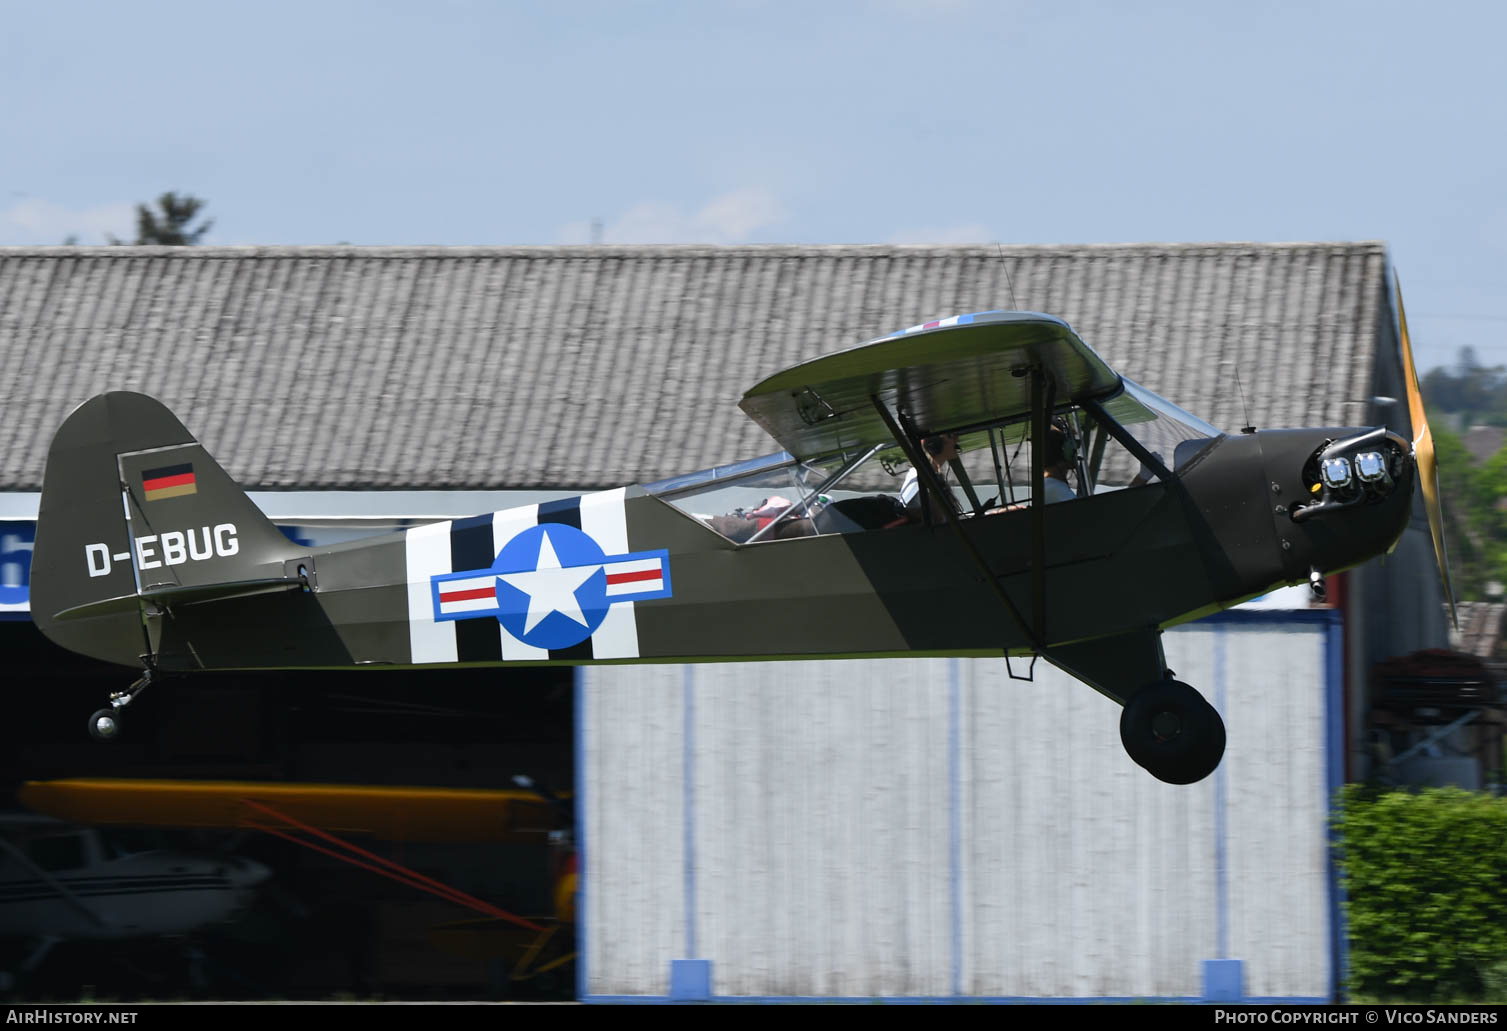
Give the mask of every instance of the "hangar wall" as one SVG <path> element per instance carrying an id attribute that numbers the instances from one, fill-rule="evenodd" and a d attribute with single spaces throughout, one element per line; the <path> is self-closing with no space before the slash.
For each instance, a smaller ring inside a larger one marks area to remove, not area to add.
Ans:
<path id="1" fill-rule="evenodd" d="M 1328 800 L 1340 781 L 1340 632 L 1337 612 L 1230 612 L 1165 634 L 1168 663 L 1221 709 L 1230 735 L 1225 760 L 1212 778 L 1184 788 L 1157 782 L 1125 757 L 1118 738 L 1118 707 L 1042 662 L 1032 684 L 1010 680 L 1002 660 L 914 659 L 586 668 L 578 676 L 578 821 L 584 860 L 580 994 L 586 1000 L 673 997 L 681 974 L 710 971 L 710 997 L 799 998 L 1200 998 L 1206 996 L 1204 960 L 1239 959 L 1245 999 L 1329 999 L 1336 986 L 1338 919 L 1327 840 Z"/>

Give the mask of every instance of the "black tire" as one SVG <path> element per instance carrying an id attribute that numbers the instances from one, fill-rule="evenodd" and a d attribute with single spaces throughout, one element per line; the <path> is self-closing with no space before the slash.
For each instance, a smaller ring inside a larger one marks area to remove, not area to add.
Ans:
<path id="1" fill-rule="evenodd" d="M 1125 706 L 1120 721 L 1122 743 L 1131 759 L 1162 781 L 1175 784 L 1190 784 L 1205 778 L 1218 766 L 1224 751 L 1226 740 L 1224 724 L 1217 711 L 1191 686 L 1175 680 L 1166 680 L 1149 685 L 1135 694 Z"/>
<path id="2" fill-rule="evenodd" d="M 118 739 L 121 733 L 121 724 L 118 712 L 112 708 L 106 708 L 95 711 L 89 718 L 88 729 L 90 736 L 97 740 L 104 741 L 112 741 Z"/>

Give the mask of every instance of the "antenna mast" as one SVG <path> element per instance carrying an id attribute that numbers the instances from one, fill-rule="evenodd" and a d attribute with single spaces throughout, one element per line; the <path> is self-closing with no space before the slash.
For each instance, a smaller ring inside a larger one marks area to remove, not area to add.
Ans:
<path id="1" fill-rule="evenodd" d="M 1010 294 L 1012 310 L 1019 310 L 1013 290 L 1013 283 L 1011 279 L 1007 263 L 1004 258 L 1001 244 L 997 241 L 996 245 L 1002 264 Z"/>

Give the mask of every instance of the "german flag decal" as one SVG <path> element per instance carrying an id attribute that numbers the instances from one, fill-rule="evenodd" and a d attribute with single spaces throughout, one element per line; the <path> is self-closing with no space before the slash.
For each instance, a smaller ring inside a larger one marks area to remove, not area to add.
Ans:
<path id="1" fill-rule="evenodd" d="M 144 471 L 142 475 L 144 496 L 147 501 L 152 501 L 195 494 L 197 489 L 195 476 L 191 462 L 184 464 Z"/>

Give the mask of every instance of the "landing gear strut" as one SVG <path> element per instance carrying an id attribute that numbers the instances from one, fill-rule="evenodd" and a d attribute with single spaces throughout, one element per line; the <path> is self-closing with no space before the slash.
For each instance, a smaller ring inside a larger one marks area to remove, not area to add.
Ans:
<path id="1" fill-rule="evenodd" d="M 1122 742 L 1131 758 L 1158 779 L 1175 784 L 1191 784 L 1206 777 L 1218 766 L 1224 751 L 1226 740 L 1224 724 L 1218 712 L 1191 686 L 1169 678 L 1150 684 L 1132 696 L 1121 714 L 1120 727 Z"/>
<path id="2" fill-rule="evenodd" d="M 156 680 L 156 675 L 153 669 L 148 667 L 141 676 L 126 689 L 110 694 L 110 707 L 97 710 L 89 717 L 88 728 L 90 735 L 97 740 L 108 741 L 117 739 L 122 731 L 120 714 L 133 700 Z"/>

